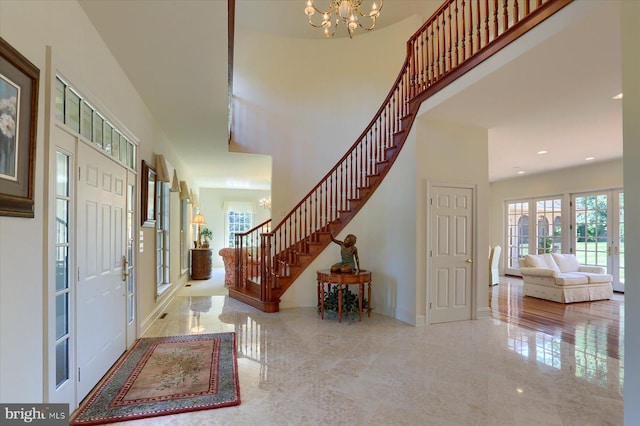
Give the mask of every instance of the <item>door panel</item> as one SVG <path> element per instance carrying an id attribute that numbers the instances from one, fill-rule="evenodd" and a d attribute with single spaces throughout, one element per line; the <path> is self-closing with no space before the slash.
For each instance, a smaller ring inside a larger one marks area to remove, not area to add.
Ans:
<path id="1" fill-rule="evenodd" d="M 433 323 L 472 319 L 471 300 L 473 279 L 472 274 L 473 257 L 472 252 L 472 208 L 473 190 L 468 188 L 432 187 L 433 195 L 430 202 L 430 232 L 429 281 L 429 322 Z"/>
<path id="2" fill-rule="evenodd" d="M 81 400 L 99 380 L 125 350 L 126 343 L 125 290 L 122 278 L 122 265 L 121 260 L 124 250 L 126 199 L 125 191 L 126 169 L 81 143 L 78 152 L 78 162 L 80 169 L 78 187 L 78 272 L 77 299 L 77 350 L 78 380 L 77 399 Z"/>

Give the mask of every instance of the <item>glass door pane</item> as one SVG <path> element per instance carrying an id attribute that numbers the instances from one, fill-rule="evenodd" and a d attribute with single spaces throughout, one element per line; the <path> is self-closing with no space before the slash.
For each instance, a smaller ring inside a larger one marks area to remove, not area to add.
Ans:
<path id="1" fill-rule="evenodd" d="M 607 193 L 602 194 L 584 195 L 579 195 L 574 197 L 575 220 L 575 254 L 581 265 L 598 266 L 605 267 L 610 272 L 609 258 L 608 254 L 609 250 L 609 197 Z"/>
<path id="2" fill-rule="evenodd" d="M 71 249 L 70 230 L 69 232 L 71 208 L 71 157 L 66 153 L 56 150 L 56 167 L 55 174 L 56 178 L 55 189 L 56 193 L 55 212 L 56 230 L 55 251 L 56 255 L 55 262 L 55 337 L 56 357 L 55 364 L 56 368 L 55 383 L 57 389 L 70 380 L 70 325 L 71 315 L 70 306 L 71 278 L 69 258 L 69 253 Z"/>
<path id="3" fill-rule="evenodd" d="M 136 234 L 137 231 L 135 210 L 136 200 L 136 189 L 135 185 L 136 179 L 136 175 L 130 171 L 128 172 L 127 195 L 126 252 L 126 274 L 124 278 L 126 281 L 126 287 L 127 303 L 126 307 L 127 325 L 127 347 L 131 347 L 135 341 L 137 336 L 136 299 L 137 299 L 136 282 Z"/>
<path id="4" fill-rule="evenodd" d="M 518 271 L 519 267 L 518 259 L 529 254 L 529 201 L 523 202 L 507 203 L 507 268 Z"/>
<path id="5" fill-rule="evenodd" d="M 624 292 L 625 280 L 625 261 L 624 257 L 625 253 L 624 215 L 624 192 L 617 190 L 619 191 L 614 191 L 613 199 L 618 203 L 614 203 L 614 216 L 619 220 L 615 229 L 618 233 L 612 235 L 612 269 L 614 277 L 613 285 L 614 291 Z"/>
<path id="6" fill-rule="evenodd" d="M 537 223 L 536 228 L 537 254 L 552 253 L 562 253 L 562 234 L 561 213 L 562 199 L 548 199 L 546 200 L 536 200 L 536 207 Z"/>
<path id="7" fill-rule="evenodd" d="M 624 194 L 620 189 L 596 194 L 582 194 L 574 196 L 575 224 L 574 236 L 575 252 L 580 264 L 605 267 L 608 273 L 613 276 L 613 290 L 623 292 L 625 279 L 624 262 L 625 251 L 624 246 Z"/>

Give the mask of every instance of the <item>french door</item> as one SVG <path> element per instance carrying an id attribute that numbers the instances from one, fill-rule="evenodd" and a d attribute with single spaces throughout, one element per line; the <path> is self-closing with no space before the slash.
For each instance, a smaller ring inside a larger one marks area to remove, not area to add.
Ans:
<path id="1" fill-rule="evenodd" d="M 519 259 L 529 254 L 562 253 L 565 249 L 565 243 L 568 243 L 568 237 L 564 237 L 564 223 L 565 219 L 562 212 L 564 203 L 562 196 L 535 199 L 514 201 L 506 203 L 507 228 L 506 255 L 505 273 L 512 275 L 520 275 L 519 268 Z"/>
<path id="2" fill-rule="evenodd" d="M 613 287 L 615 291 L 624 292 L 625 275 L 624 270 L 624 193 L 620 190 L 613 190 L 573 195 L 572 200 L 573 220 L 572 229 L 573 251 L 581 264 L 586 265 L 604 267 L 613 277 Z"/>

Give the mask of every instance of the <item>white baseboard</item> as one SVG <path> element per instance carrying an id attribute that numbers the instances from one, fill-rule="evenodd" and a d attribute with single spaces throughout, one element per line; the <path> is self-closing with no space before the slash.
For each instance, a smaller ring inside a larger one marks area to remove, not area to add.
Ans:
<path id="1" fill-rule="evenodd" d="M 491 309 L 488 307 L 481 307 L 483 308 L 478 308 L 476 311 L 476 319 L 484 319 L 491 318 Z"/>
<path id="2" fill-rule="evenodd" d="M 155 320 L 159 318 L 173 300 L 178 291 L 182 286 L 180 285 L 175 285 L 167 292 L 163 293 L 159 302 L 155 307 L 151 313 L 139 323 L 138 330 L 138 334 L 137 338 L 139 338 L 145 334 L 151 326 Z"/>

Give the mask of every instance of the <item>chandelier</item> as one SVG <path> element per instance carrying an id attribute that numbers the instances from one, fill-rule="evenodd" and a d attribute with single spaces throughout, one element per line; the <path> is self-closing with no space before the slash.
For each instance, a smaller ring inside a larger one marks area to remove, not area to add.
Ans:
<path id="1" fill-rule="evenodd" d="M 259 207 L 266 209 L 271 209 L 271 198 L 263 198 L 259 200 Z"/>
<path id="2" fill-rule="evenodd" d="M 340 23 L 345 24 L 351 39 L 355 30 L 359 27 L 367 31 L 374 30 L 377 19 L 383 6 L 384 0 L 379 0 L 379 6 L 374 0 L 368 13 L 362 12 L 363 3 L 367 0 L 329 0 L 328 10 L 324 11 L 319 9 L 315 6 L 314 0 L 307 0 L 307 4 L 305 12 L 309 19 L 309 23 L 312 27 L 319 28 L 323 28 L 326 37 L 333 37 Z M 313 16 L 316 12 L 322 15 L 322 21 L 318 24 L 313 21 Z M 366 22 L 367 26 L 363 25 L 359 18 L 363 18 Z"/>

